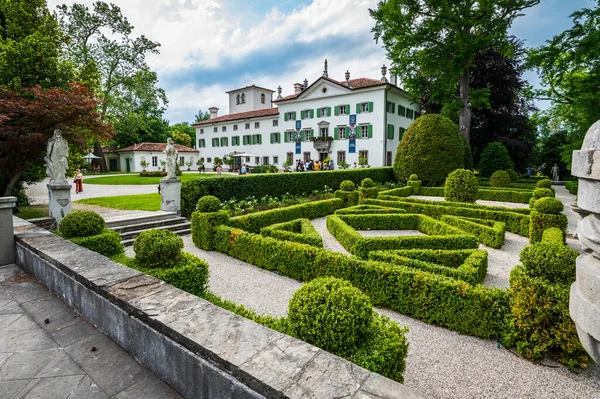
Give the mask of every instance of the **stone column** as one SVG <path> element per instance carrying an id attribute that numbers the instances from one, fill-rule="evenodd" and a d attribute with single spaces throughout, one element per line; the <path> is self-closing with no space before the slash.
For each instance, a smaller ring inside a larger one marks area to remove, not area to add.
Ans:
<path id="1" fill-rule="evenodd" d="M 177 178 L 171 179 L 165 178 L 160 180 L 161 206 L 161 211 L 174 212 L 180 215 L 181 201 L 181 181 Z"/>
<path id="2" fill-rule="evenodd" d="M 16 205 L 17 199 L 16 197 L 0 197 L 0 236 L 3 239 L 0 239 L 0 266 L 15 263 L 15 249 L 13 225 L 13 209 Z"/>
<path id="3" fill-rule="evenodd" d="M 72 184 L 52 184 L 47 184 L 49 196 L 49 216 L 55 220 L 55 228 L 58 229 L 60 224 L 61 219 L 72 211 L 71 192 Z"/>
<path id="4" fill-rule="evenodd" d="M 585 349 L 595 362 L 600 364 L 600 120 L 587 131 L 581 150 L 573 152 L 572 174 L 578 177 L 578 208 L 591 213 L 578 224 L 578 235 L 584 251 L 576 260 L 576 281 L 571 285 L 570 302 L 570 314 L 576 325 L 580 340 Z"/>

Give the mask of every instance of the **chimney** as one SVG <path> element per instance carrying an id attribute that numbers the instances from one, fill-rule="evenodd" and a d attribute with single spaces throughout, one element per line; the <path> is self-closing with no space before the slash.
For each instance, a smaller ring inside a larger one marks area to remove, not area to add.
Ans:
<path id="1" fill-rule="evenodd" d="M 323 75 L 321 76 L 328 78 L 328 63 L 326 58 L 324 62 L 324 66 Z"/>
<path id="2" fill-rule="evenodd" d="M 294 93 L 297 94 L 301 92 L 302 90 L 302 83 L 295 83 L 294 86 Z"/>
<path id="3" fill-rule="evenodd" d="M 218 117 L 218 112 L 219 108 L 215 107 L 210 107 L 209 109 L 210 115 L 210 119 L 214 119 Z"/>
<path id="4" fill-rule="evenodd" d="M 390 74 L 390 83 L 393 85 L 397 86 L 397 76 L 391 73 Z"/>
<path id="5" fill-rule="evenodd" d="M 281 96 L 282 91 L 282 87 L 280 86 L 278 86 L 277 91 L 278 94 L 277 99 L 278 100 L 282 99 L 282 94 Z"/>
<path id="6" fill-rule="evenodd" d="M 350 79 L 350 73 L 348 69 L 345 74 L 345 85 L 348 87 L 350 87 L 349 81 Z"/>

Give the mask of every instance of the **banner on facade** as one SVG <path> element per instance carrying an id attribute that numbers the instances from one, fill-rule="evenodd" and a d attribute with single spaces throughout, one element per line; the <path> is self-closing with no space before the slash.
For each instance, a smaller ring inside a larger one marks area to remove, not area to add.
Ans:
<path id="1" fill-rule="evenodd" d="M 356 153 L 356 130 L 357 116 L 356 114 L 353 114 L 349 115 L 349 124 L 350 128 L 349 137 L 349 153 Z"/>
<path id="2" fill-rule="evenodd" d="M 296 120 L 295 123 L 296 136 L 295 149 L 295 154 L 301 154 L 301 120 Z"/>

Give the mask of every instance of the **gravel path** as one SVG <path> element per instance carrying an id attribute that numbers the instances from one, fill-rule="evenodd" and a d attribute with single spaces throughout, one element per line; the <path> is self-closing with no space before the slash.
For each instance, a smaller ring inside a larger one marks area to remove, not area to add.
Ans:
<path id="1" fill-rule="evenodd" d="M 325 249 L 349 255 L 351 255 L 328 230 L 326 226 L 326 217 L 311 220 L 312 224 L 315 228 L 321 235 L 323 240 L 323 245 Z"/>

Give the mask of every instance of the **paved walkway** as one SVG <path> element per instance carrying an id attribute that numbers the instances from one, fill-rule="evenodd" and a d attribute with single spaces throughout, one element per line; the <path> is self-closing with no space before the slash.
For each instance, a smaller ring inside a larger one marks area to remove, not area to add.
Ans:
<path id="1" fill-rule="evenodd" d="M 56 297 L 32 277 L 15 265 L 0 266 L 0 399 L 37 398 L 65 399 L 92 398 L 96 399 L 111 398 L 119 399 L 132 398 L 181 398 L 176 392 L 117 345 L 76 313 L 65 303 Z"/>

